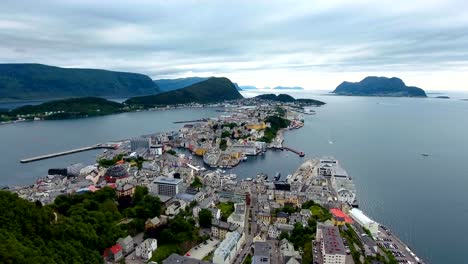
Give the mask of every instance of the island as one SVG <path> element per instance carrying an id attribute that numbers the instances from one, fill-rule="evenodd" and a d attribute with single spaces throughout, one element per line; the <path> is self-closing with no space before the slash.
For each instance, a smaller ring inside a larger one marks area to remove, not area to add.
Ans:
<path id="1" fill-rule="evenodd" d="M 373 76 L 364 78 L 361 82 L 342 82 L 332 93 L 339 95 L 364 96 L 380 96 L 403 97 L 428 97 L 423 89 L 417 87 L 407 86 L 405 84 L 401 79 L 394 77 L 390 78 L 384 77 L 378 77 Z"/>
<path id="2" fill-rule="evenodd" d="M 26 64 L 0 64 L 0 100 L 6 101 L 19 100 L 31 100 L 58 99 L 74 97 L 129 97 L 159 93 L 159 87 L 147 76 L 142 74 L 94 69 L 63 68 L 40 64 Z"/>
<path id="3" fill-rule="evenodd" d="M 304 90 L 304 88 L 295 86 L 296 87 L 290 87 L 279 86 L 272 88 L 275 90 Z"/>
<path id="4" fill-rule="evenodd" d="M 196 83 L 184 88 L 154 95 L 137 97 L 132 98 L 125 101 L 125 104 L 130 105 L 136 105 L 146 107 L 195 103 L 207 104 L 208 103 L 215 103 L 230 100 L 242 99 L 243 97 L 239 92 L 236 87 L 228 78 L 220 77 L 212 77 L 207 80 L 197 83 Z"/>
<path id="5" fill-rule="evenodd" d="M 288 102 L 295 103 L 303 105 L 308 105 L 319 106 L 324 105 L 327 103 L 318 100 L 312 99 L 306 99 L 302 98 L 300 99 L 296 99 L 293 97 L 287 94 L 281 94 L 277 95 L 273 94 L 263 94 L 255 97 L 255 98 L 265 100 L 277 102 L 281 102 L 285 103 Z"/>
<path id="6" fill-rule="evenodd" d="M 97 116 L 119 113 L 127 110 L 127 108 L 122 104 L 104 99 L 105 98 L 91 97 L 84 97 L 80 98 L 71 98 L 46 102 L 38 105 L 28 105 L 17 108 L 10 111 L 4 111 L 0 113 L 0 121 L 31 120 L 49 120 L 66 119 L 86 117 Z"/>
<path id="7" fill-rule="evenodd" d="M 450 99 L 450 97 L 449 96 L 445 96 L 441 95 L 442 96 L 437 96 L 433 98 L 442 99 Z"/>

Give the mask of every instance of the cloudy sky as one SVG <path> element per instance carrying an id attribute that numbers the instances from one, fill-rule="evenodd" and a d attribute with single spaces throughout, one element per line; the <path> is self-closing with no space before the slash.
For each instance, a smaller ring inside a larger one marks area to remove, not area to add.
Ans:
<path id="1" fill-rule="evenodd" d="M 300 86 L 310 89 L 332 89 L 344 80 L 357 81 L 369 75 L 401 77 L 407 84 L 431 90 L 468 90 L 468 1 L 416 0 L 369 1 L 365 0 L 247 1 L 162 1 L 44 0 L 38 1 L 0 0 L 0 62 L 34 62 L 67 67 L 99 68 L 144 73 L 155 79 L 194 76 L 225 76 L 242 85 L 269 86 Z"/>

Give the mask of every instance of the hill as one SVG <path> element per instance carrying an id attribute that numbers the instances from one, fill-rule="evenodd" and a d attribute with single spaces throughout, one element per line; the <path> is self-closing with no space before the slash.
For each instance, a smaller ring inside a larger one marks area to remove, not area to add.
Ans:
<path id="1" fill-rule="evenodd" d="M 191 103 L 214 103 L 226 100 L 242 99 L 243 98 L 234 85 L 229 79 L 213 77 L 207 80 L 191 85 L 182 89 L 161 93 L 156 95 L 136 97 L 128 99 L 125 103 L 131 105 L 153 106 L 164 105 L 184 104 Z"/>
<path id="2" fill-rule="evenodd" d="M 382 77 L 365 77 L 362 81 L 358 82 L 343 82 L 332 92 L 339 95 L 348 95 L 371 96 L 383 96 L 406 97 L 428 97 L 423 89 L 416 87 L 412 87 L 406 86 L 404 82 L 400 79 L 395 77 L 390 78 Z"/>
<path id="3" fill-rule="evenodd" d="M 8 116 L 15 117 L 19 115 L 25 116 L 29 115 L 31 119 L 36 116 L 46 119 L 61 119 L 78 118 L 83 117 L 104 115 L 122 112 L 124 107 L 122 104 L 101 98 L 93 97 L 85 97 L 81 98 L 74 98 L 50 101 L 37 105 L 29 105 L 20 107 L 8 112 Z"/>
<path id="4" fill-rule="evenodd" d="M 262 100 L 266 100 L 280 102 L 293 102 L 306 105 L 311 105 L 320 106 L 325 104 L 327 103 L 318 100 L 312 99 L 296 99 L 290 95 L 284 94 L 274 95 L 276 94 L 264 94 L 254 97 Z"/>
<path id="5" fill-rule="evenodd" d="M 91 69 L 63 68 L 39 64 L 0 64 L 0 99 L 7 100 L 20 100 L 43 99 L 92 96 L 102 96 L 125 97 L 152 94 L 159 92 L 158 86 L 146 75 L 124 72 L 118 72 L 105 70 Z"/>
<path id="6" fill-rule="evenodd" d="M 209 79 L 209 77 L 186 77 L 188 78 L 167 79 L 154 80 L 154 82 L 159 88 L 161 92 L 165 92 L 179 89 L 184 88 L 193 84 Z"/>

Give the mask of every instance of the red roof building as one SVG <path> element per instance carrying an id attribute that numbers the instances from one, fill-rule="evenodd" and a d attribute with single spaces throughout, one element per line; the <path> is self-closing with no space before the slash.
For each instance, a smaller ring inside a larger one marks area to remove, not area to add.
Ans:
<path id="1" fill-rule="evenodd" d="M 332 214 L 334 219 L 338 222 L 342 222 L 344 221 L 345 223 L 352 224 L 353 222 L 353 220 L 347 215 L 344 212 L 337 208 L 333 208 L 329 210 Z"/>

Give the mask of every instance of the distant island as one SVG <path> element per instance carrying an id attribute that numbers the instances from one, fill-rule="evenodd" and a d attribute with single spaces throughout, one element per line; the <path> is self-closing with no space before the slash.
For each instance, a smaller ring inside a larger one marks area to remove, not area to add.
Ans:
<path id="1" fill-rule="evenodd" d="M 124 105 L 119 103 L 96 97 L 83 97 L 81 98 L 74 98 L 50 101 L 37 105 L 28 105 L 17 108 L 13 110 L 0 113 L 0 121 L 9 121 L 21 119 L 27 120 L 40 119 L 51 120 L 66 119 L 86 117 L 97 116 L 119 113 L 127 110 Z"/>
<path id="2" fill-rule="evenodd" d="M 168 79 L 164 79 L 154 80 L 154 82 L 159 88 L 161 92 L 165 92 L 175 90 L 181 89 L 196 83 L 209 79 L 211 77 L 185 77 L 187 78 Z"/>
<path id="3" fill-rule="evenodd" d="M 124 104 L 131 105 L 135 105 L 147 107 L 156 106 L 181 104 L 194 103 L 214 103 L 229 100 L 242 99 L 243 97 L 239 92 L 236 87 L 229 79 L 222 77 L 220 78 L 216 77 L 212 77 L 204 81 L 196 83 L 182 89 L 175 90 L 155 95 L 136 97 L 127 100 Z"/>
<path id="4" fill-rule="evenodd" d="M 273 94 L 263 94 L 255 97 L 255 98 L 265 100 L 280 102 L 286 103 L 289 102 L 293 102 L 306 105 L 311 105 L 320 106 L 325 104 L 327 103 L 318 100 L 310 99 L 296 99 L 293 97 L 287 94 L 281 94 L 277 95 Z"/>
<path id="5" fill-rule="evenodd" d="M 437 96 L 433 98 L 442 99 L 450 99 L 450 97 L 448 96 Z"/>
<path id="6" fill-rule="evenodd" d="M 365 77 L 362 81 L 358 82 L 344 82 L 339 85 L 333 92 L 334 94 L 343 95 L 370 96 L 381 96 L 404 97 L 428 97 L 423 89 L 416 87 L 406 86 L 404 82 L 400 79 L 395 77 L 391 78 L 381 77 Z"/>
<path id="7" fill-rule="evenodd" d="M 242 85 L 240 86 L 239 86 L 241 90 L 257 90 L 258 88 L 254 86 L 248 85 Z"/>
<path id="8" fill-rule="evenodd" d="M 272 88 L 275 90 L 304 90 L 304 88 L 300 87 L 288 87 L 279 86 Z"/>
<path id="9" fill-rule="evenodd" d="M 62 68 L 40 64 L 0 64 L 0 100 L 23 100 L 48 99 L 74 97 L 127 97 L 154 94 L 159 92 L 158 86 L 147 76 L 142 74 L 93 69 Z"/>

